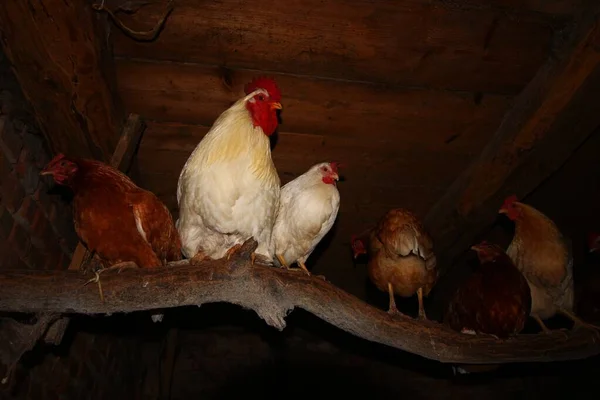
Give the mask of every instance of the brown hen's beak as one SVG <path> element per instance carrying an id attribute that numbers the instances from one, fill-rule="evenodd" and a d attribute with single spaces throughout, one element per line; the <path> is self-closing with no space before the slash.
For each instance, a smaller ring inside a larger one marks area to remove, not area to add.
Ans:
<path id="1" fill-rule="evenodd" d="M 470 249 L 476 252 L 480 251 L 480 249 L 479 245 L 474 245 L 470 247 Z"/>
<path id="2" fill-rule="evenodd" d="M 282 108 L 282 107 L 281 103 L 277 102 L 273 102 L 272 104 L 271 102 L 271 109 L 275 110 L 277 109 L 281 110 Z"/>
<path id="3" fill-rule="evenodd" d="M 508 210 L 504 208 L 500 208 L 502 209 L 499 209 L 498 213 L 501 214 L 507 214 L 508 212 Z"/>
<path id="4" fill-rule="evenodd" d="M 43 170 L 42 170 L 39 175 L 41 176 L 52 175 L 52 172 L 51 171 Z"/>

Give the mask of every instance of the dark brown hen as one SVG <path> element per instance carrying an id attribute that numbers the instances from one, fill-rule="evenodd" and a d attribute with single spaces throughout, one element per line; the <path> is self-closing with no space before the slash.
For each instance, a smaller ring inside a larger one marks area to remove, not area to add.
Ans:
<path id="1" fill-rule="evenodd" d="M 500 338 L 505 338 L 517 334 L 522 330 L 529 315 L 531 307 L 531 293 L 527 281 L 508 256 L 498 245 L 483 242 L 471 248 L 477 252 L 480 263 L 479 268 L 459 286 L 448 306 L 444 318 L 444 323 L 454 330 L 467 333 L 481 333 L 490 334 Z"/>

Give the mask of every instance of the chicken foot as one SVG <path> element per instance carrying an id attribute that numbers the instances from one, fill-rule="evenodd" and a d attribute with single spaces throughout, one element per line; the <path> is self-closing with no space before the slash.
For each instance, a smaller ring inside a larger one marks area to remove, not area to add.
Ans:
<path id="1" fill-rule="evenodd" d="M 121 262 L 123 263 L 118 263 L 106 268 L 104 268 L 98 271 L 94 271 L 95 277 L 87 281 L 84 285 L 85 286 L 93 282 L 97 283 L 100 297 L 102 303 L 104 303 L 104 297 L 101 283 L 100 278 L 100 274 L 106 271 L 111 270 L 117 270 L 117 273 L 120 273 L 122 270 L 132 268 L 139 268 L 136 263 L 130 262 Z"/>
<path id="2" fill-rule="evenodd" d="M 535 320 L 545 334 L 551 334 L 554 332 L 548 328 L 543 321 L 539 316 L 535 314 L 531 314 L 530 316 Z M 568 334 L 562 330 L 558 331 L 564 334 L 563 335 L 567 338 L 568 338 Z"/>
<path id="3" fill-rule="evenodd" d="M 265 256 L 253 252 L 251 255 L 251 263 L 252 265 L 257 264 L 265 266 L 271 266 L 273 265 L 272 261 L 269 261 Z"/>
<path id="4" fill-rule="evenodd" d="M 280 254 L 276 254 L 276 256 L 280 263 L 282 267 L 290 271 L 301 271 L 305 272 L 308 276 L 313 276 L 307 268 L 305 264 L 303 262 L 299 261 L 295 262 L 298 264 L 299 268 L 292 268 L 286 263 L 284 258 Z M 326 280 L 325 276 L 320 275 L 316 275 L 316 277 L 321 279 Z"/>
<path id="5" fill-rule="evenodd" d="M 201 251 L 200 251 L 190 259 L 190 265 L 198 265 L 202 262 L 206 260 L 210 260 L 210 257 L 208 257 Z"/>
<path id="6" fill-rule="evenodd" d="M 236 244 L 227 250 L 226 255 L 227 260 L 229 260 L 231 257 L 233 255 L 242 248 L 243 244 Z"/>
<path id="7" fill-rule="evenodd" d="M 389 302 L 389 306 L 388 313 L 391 315 L 403 315 L 399 311 L 396 306 L 394 294 L 393 285 L 389 282 L 388 282 Z"/>
<path id="8" fill-rule="evenodd" d="M 299 261 L 296 262 L 299 267 L 300 268 L 293 268 L 287 264 L 285 260 L 282 255 L 278 254 L 276 254 L 276 256 L 280 263 L 282 267 L 288 270 L 293 271 L 304 271 L 308 276 L 312 276 L 303 262 Z"/>
<path id="9" fill-rule="evenodd" d="M 544 333 L 549 334 L 553 333 L 552 332 L 545 324 L 539 316 L 535 314 L 531 314 L 530 316 L 536 321 Z"/>
<path id="10" fill-rule="evenodd" d="M 593 330 L 595 330 L 597 334 L 600 334 L 600 327 L 586 322 L 582 320 L 573 313 L 567 310 L 561 308 L 561 309 L 556 310 L 559 311 L 557 312 L 565 316 L 570 319 L 574 322 L 574 324 L 573 329 L 581 327 Z"/>
<path id="11" fill-rule="evenodd" d="M 423 296 L 423 289 L 422 287 L 417 290 L 418 302 L 419 306 L 418 315 L 418 319 L 421 320 L 427 320 L 427 317 L 425 312 Z"/>

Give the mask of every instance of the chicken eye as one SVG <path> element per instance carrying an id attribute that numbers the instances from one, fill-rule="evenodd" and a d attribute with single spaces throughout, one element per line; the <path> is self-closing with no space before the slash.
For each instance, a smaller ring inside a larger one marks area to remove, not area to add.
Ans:
<path id="1" fill-rule="evenodd" d="M 327 167 L 322 167 L 322 169 L 321 167 L 322 171 L 327 172 L 328 171 Z"/>
<path id="2" fill-rule="evenodd" d="M 265 99 L 264 95 L 259 95 L 258 98 L 258 100 L 262 101 L 266 100 Z"/>

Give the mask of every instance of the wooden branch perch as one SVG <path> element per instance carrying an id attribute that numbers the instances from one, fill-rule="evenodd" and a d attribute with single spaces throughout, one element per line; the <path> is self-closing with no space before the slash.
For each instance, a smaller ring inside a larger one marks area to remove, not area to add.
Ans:
<path id="1" fill-rule="evenodd" d="M 446 363 L 492 364 L 512 362 L 536 362 L 580 359 L 600 353 L 600 338 L 597 333 L 583 329 L 549 334 L 523 335 L 503 341 L 486 336 L 474 336 L 456 333 L 433 321 L 420 322 L 408 317 L 394 317 L 365 303 L 322 279 L 287 270 L 251 265 L 249 255 L 256 247 L 256 241 L 246 242 L 240 252 L 229 260 L 206 261 L 196 266 L 189 265 L 187 261 L 174 263 L 164 268 L 138 270 L 108 271 L 101 276 L 105 302 L 101 302 L 96 286 L 84 286 L 86 279 L 75 271 L 0 271 L 0 311 L 96 314 L 107 314 L 221 302 L 236 304 L 255 311 L 267 324 L 281 330 L 286 326 L 285 317 L 294 308 L 299 307 L 345 331 L 362 338 Z"/>

